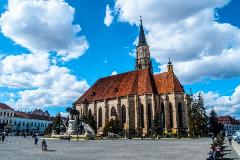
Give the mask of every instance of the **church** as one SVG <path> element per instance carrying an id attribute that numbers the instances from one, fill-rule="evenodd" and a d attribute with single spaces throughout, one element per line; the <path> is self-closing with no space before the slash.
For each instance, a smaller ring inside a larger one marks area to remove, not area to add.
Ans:
<path id="1" fill-rule="evenodd" d="M 136 50 L 136 59 L 135 70 L 128 72 L 98 79 L 74 104 L 79 111 L 81 116 L 93 115 L 97 123 L 97 132 L 102 133 L 104 126 L 113 118 L 118 117 L 124 130 L 128 136 L 149 136 L 154 117 L 158 113 L 161 118 L 161 127 L 166 131 L 177 133 L 181 131 L 187 131 L 188 125 L 187 114 L 187 110 L 189 103 L 189 97 L 185 92 L 181 84 L 175 74 L 173 66 L 170 59 L 167 66 L 167 71 L 159 74 L 153 74 L 152 63 L 150 57 L 150 50 L 145 35 L 143 26 L 141 20 L 140 28 L 139 41 Z"/>

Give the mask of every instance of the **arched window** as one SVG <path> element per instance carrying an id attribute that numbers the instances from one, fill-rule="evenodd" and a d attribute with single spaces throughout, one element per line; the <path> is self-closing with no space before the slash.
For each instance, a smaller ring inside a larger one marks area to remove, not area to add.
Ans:
<path id="1" fill-rule="evenodd" d="M 93 110 L 89 109 L 88 114 L 90 116 L 92 116 L 92 111 Z"/>
<path id="2" fill-rule="evenodd" d="M 183 127 L 183 123 L 182 114 L 182 105 L 179 101 L 178 106 L 178 115 L 179 127 Z"/>
<path id="3" fill-rule="evenodd" d="M 173 128 L 173 110 L 172 105 L 173 104 L 169 103 L 169 109 L 170 123 L 170 128 Z"/>
<path id="4" fill-rule="evenodd" d="M 111 117 L 115 116 L 116 118 L 117 114 L 116 109 L 113 107 L 111 109 Z"/>
<path id="5" fill-rule="evenodd" d="M 144 128 L 144 108 L 142 104 L 140 106 L 140 124 L 141 128 Z"/>
<path id="6" fill-rule="evenodd" d="M 162 128 L 165 128 L 165 116 L 164 103 L 161 103 L 161 107 L 160 116 L 161 116 Z"/>
<path id="7" fill-rule="evenodd" d="M 152 126 L 152 111 L 151 104 L 148 104 L 148 127 L 151 128 Z"/>
<path id="8" fill-rule="evenodd" d="M 126 109 L 125 105 L 122 105 L 122 122 L 123 124 L 126 123 Z"/>
<path id="9" fill-rule="evenodd" d="M 98 127 L 102 127 L 102 108 L 99 108 L 98 113 Z"/>
<path id="10" fill-rule="evenodd" d="M 139 69 L 142 69 L 142 65 L 140 63 L 139 65 Z"/>

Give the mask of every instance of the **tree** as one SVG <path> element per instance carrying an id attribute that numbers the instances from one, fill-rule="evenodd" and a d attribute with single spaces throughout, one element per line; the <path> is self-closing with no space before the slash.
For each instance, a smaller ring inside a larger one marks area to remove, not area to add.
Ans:
<path id="1" fill-rule="evenodd" d="M 45 134 L 47 135 L 51 135 L 52 134 L 53 124 L 54 123 L 49 123 L 45 130 Z"/>
<path id="2" fill-rule="evenodd" d="M 208 121 L 208 116 L 207 118 L 206 111 L 204 105 L 204 100 L 200 91 L 198 95 L 195 99 L 192 97 L 190 98 L 192 102 L 188 110 L 189 129 L 189 133 L 191 137 L 194 137 L 203 136 L 207 135 L 208 131 L 207 125 Z"/>
<path id="3" fill-rule="evenodd" d="M 105 134 L 105 135 L 109 132 L 117 134 L 122 133 L 123 130 L 122 125 L 121 125 L 119 120 L 117 116 L 115 119 L 111 119 L 105 126 L 103 130 L 103 134 Z"/>
<path id="4" fill-rule="evenodd" d="M 223 131 L 223 125 L 220 123 L 218 123 L 217 116 L 217 114 L 214 109 L 212 109 L 209 116 L 209 131 L 212 132 L 215 137 L 221 132 L 219 131 Z"/>
<path id="5" fill-rule="evenodd" d="M 81 122 L 82 121 L 89 125 L 95 132 L 96 134 L 97 130 L 97 122 L 95 120 L 93 115 L 87 115 L 89 116 L 84 116 L 81 118 Z"/>
<path id="6" fill-rule="evenodd" d="M 154 117 L 153 122 L 151 129 L 153 135 L 158 135 L 162 134 L 163 130 L 163 128 L 161 126 L 161 117 L 157 112 Z"/>
<path id="7" fill-rule="evenodd" d="M 53 130 L 55 130 L 57 134 L 60 134 L 61 130 L 61 125 L 62 127 L 63 123 L 60 113 L 58 113 L 54 119 L 53 124 Z"/>

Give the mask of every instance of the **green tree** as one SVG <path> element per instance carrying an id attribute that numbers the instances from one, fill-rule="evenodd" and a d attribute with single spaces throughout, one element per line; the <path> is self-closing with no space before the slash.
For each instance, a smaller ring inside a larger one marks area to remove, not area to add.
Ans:
<path id="1" fill-rule="evenodd" d="M 212 132 L 215 137 L 221 132 L 219 131 L 223 131 L 223 128 L 221 123 L 218 123 L 217 116 L 217 114 L 214 109 L 212 109 L 209 116 L 209 131 Z"/>
<path id="2" fill-rule="evenodd" d="M 123 130 L 122 125 L 121 125 L 118 117 L 114 118 L 116 119 L 111 119 L 105 126 L 103 130 L 103 134 L 105 134 L 105 135 L 109 132 L 117 134 L 122 133 Z"/>
<path id="3" fill-rule="evenodd" d="M 52 134 L 53 124 L 54 123 L 49 123 L 47 127 L 46 128 L 44 133 L 46 134 L 44 135 L 51 135 Z"/>
<path id="4" fill-rule="evenodd" d="M 161 117 L 157 112 L 154 117 L 153 122 L 151 129 L 152 134 L 155 135 L 161 135 L 163 131 L 163 128 L 161 126 Z"/>
<path id="5" fill-rule="evenodd" d="M 81 122 L 82 121 L 89 125 L 95 132 L 96 134 L 97 130 L 97 122 L 95 120 L 93 115 L 87 115 L 89 116 L 84 116 L 81 118 Z"/>
<path id="6" fill-rule="evenodd" d="M 206 114 L 206 111 L 204 105 L 204 100 L 200 91 L 196 99 L 192 98 L 194 97 L 189 98 L 191 99 L 191 104 L 189 108 L 188 109 L 189 130 L 189 133 L 191 137 L 206 136 L 208 132 L 208 126 L 207 128 L 208 122 L 208 118 Z"/>
<path id="7" fill-rule="evenodd" d="M 60 134 L 61 130 L 62 125 L 63 127 L 63 122 L 60 114 L 59 112 L 54 119 L 53 124 L 53 130 L 55 130 L 57 134 Z"/>

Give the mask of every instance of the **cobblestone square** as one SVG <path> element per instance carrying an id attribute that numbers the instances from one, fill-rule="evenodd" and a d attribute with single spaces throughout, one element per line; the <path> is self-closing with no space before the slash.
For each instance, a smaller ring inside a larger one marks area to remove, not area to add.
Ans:
<path id="1" fill-rule="evenodd" d="M 207 138 L 197 139 L 172 139 L 150 140 L 102 140 L 78 141 L 52 140 L 47 140 L 47 143 L 49 151 L 45 152 L 41 151 L 41 140 L 39 140 L 38 146 L 35 146 L 32 138 L 28 137 L 26 139 L 21 137 L 6 137 L 6 142 L 0 142 L 0 160 L 124 160 L 146 160 L 144 159 L 153 160 L 204 160 L 208 157 L 209 145 L 212 140 Z M 238 159 L 237 155 L 234 150 L 233 152 L 231 147 L 228 147 L 227 149 L 229 153 L 225 156 L 232 159 Z"/>

